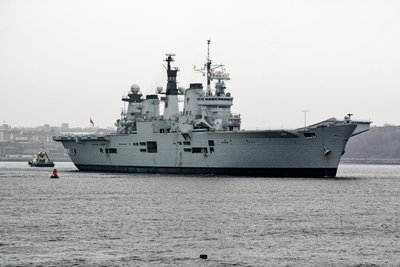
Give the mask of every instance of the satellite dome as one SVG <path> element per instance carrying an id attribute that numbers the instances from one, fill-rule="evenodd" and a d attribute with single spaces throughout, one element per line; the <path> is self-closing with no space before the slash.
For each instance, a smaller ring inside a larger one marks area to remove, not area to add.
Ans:
<path id="1" fill-rule="evenodd" d="M 134 83 L 131 87 L 131 92 L 135 94 L 139 93 L 140 89 L 139 85 L 135 84 Z"/>
<path id="2" fill-rule="evenodd" d="M 178 90 L 181 94 L 184 94 L 185 90 L 185 88 L 183 87 L 179 87 Z"/>

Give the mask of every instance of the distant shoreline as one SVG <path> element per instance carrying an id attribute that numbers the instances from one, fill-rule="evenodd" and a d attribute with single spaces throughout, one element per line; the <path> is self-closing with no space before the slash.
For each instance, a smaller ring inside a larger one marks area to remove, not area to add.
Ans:
<path id="1" fill-rule="evenodd" d="M 28 162 L 33 159 L 31 158 L 27 159 L 23 158 L 0 158 L 0 162 Z M 51 159 L 55 162 L 72 162 L 71 160 L 67 159 L 59 159 L 53 158 Z"/>
<path id="2" fill-rule="evenodd" d="M 390 165 L 400 165 L 400 159 L 394 158 L 396 159 L 366 159 L 348 158 L 344 158 L 346 159 L 341 159 L 340 162 L 342 164 L 363 164 Z"/>

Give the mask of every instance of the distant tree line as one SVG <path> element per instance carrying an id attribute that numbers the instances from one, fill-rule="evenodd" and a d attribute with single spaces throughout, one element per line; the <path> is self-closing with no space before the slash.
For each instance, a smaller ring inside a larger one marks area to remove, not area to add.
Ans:
<path id="1" fill-rule="evenodd" d="M 346 151 L 344 155 L 343 154 L 343 159 L 349 158 L 358 159 L 400 159 L 400 126 L 386 125 L 382 127 L 372 127 L 369 131 L 353 137 L 350 139 L 346 147 Z"/>

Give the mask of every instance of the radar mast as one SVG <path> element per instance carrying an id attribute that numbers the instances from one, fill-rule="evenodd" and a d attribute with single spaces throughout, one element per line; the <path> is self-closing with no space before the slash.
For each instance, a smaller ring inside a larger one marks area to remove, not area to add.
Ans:
<path id="1" fill-rule="evenodd" d="M 203 68 L 199 69 L 196 69 L 196 67 L 194 67 L 194 70 L 199 72 L 203 74 L 203 75 L 207 77 L 207 84 L 206 95 L 211 95 L 211 79 L 212 81 L 215 77 L 214 76 L 214 70 L 225 66 L 221 64 L 219 65 L 214 65 L 213 66 L 212 61 L 210 58 L 210 39 L 208 39 L 207 42 L 207 60 Z"/>
<path id="2" fill-rule="evenodd" d="M 171 66 L 171 62 L 173 62 L 175 54 L 166 54 L 166 56 L 167 56 L 165 60 L 167 63 L 167 76 L 168 80 L 167 81 L 166 96 L 164 102 L 164 117 L 165 119 L 169 119 L 179 114 L 178 100 L 178 96 L 179 92 L 177 86 L 176 78 L 177 76 L 177 72 L 180 70 L 176 67 L 172 68 Z"/>
<path id="3" fill-rule="evenodd" d="M 176 95 L 178 94 L 177 85 L 176 81 L 177 73 L 179 70 L 177 67 L 173 68 L 171 67 L 171 63 L 172 61 L 173 63 L 175 54 L 166 54 L 167 58 L 165 60 L 167 63 L 167 79 L 168 77 L 167 84 L 166 95 Z"/>

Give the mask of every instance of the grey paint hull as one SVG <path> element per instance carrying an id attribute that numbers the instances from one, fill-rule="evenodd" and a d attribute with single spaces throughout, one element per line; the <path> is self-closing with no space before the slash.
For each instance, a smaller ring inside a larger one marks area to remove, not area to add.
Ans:
<path id="1" fill-rule="evenodd" d="M 71 159 L 78 169 L 84 171 L 101 171 L 151 173 L 200 174 L 234 175 L 247 176 L 286 177 L 334 177 L 342 154 L 344 153 L 345 146 L 357 125 L 351 124 L 308 129 L 304 135 L 304 131 L 254 131 L 220 132 L 163 133 L 141 132 L 135 134 L 82 137 L 55 137 L 55 141 L 60 141 L 68 151 Z M 156 148 L 149 146 L 149 142 L 153 144 L 156 142 Z"/>
<path id="2" fill-rule="evenodd" d="M 215 168 L 175 167 L 159 167 L 137 166 L 118 166 L 114 165 L 110 166 L 102 165 L 90 165 L 76 164 L 77 168 L 82 171 L 112 172 L 133 173 L 148 173 L 171 174 L 178 174 L 183 175 L 187 174 L 202 175 L 218 175 L 241 176 L 268 177 L 336 177 L 337 168 L 234 168 L 236 167 L 228 168 Z"/>

